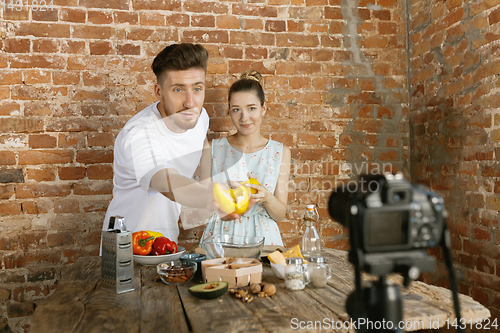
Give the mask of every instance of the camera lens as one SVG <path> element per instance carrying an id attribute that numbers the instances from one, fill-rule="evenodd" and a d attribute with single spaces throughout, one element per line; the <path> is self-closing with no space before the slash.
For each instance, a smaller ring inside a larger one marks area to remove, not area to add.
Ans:
<path id="1" fill-rule="evenodd" d="M 405 192 L 395 192 L 393 197 L 393 201 L 395 202 L 404 201 L 405 199 Z"/>

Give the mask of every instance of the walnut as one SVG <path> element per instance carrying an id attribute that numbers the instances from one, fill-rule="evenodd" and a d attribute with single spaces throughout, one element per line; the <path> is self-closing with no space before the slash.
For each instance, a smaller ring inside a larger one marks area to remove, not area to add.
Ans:
<path id="1" fill-rule="evenodd" d="M 258 284 L 252 284 L 250 287 L 251 292 L 254 294 L 256 294 L 260 292 L 261 290 L 261 286 Z"/>
<path id="2" fill-rule="evenodd" d="M 276 287 L 272 284 L 267 284 L 263 287 L 263 291 L 266 295 L 271 296 L 275 294 L 276 292 Z"/>

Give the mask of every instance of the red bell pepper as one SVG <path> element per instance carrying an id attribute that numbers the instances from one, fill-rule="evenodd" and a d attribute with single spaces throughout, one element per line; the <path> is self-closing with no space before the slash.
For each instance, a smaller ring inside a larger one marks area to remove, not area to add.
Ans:
<path id="1" fill-rule="evenodd" d="M 169 241 L 171 242 L 167 243 L 167 251 L 172 254 L 177 252 L 177 244 L 173 241 Z"/>
<path id="2" fill-rule="evenodd" d="M 163 237 L 157 237 L 153 243 L 153 247 L 152 254 L 157 255 L 162 255 L 176 253 L 177 251 L 177 247 L 176 243 L 170 240 L 166 237 L 161 236 Z"/>

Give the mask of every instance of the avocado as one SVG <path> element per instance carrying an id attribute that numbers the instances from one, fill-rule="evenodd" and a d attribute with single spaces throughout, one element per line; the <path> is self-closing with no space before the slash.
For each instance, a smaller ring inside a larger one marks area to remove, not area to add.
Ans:
<path id="1" fill-rule="evenodd" d="M 215 282 L 210 282 L 193 286 L 188 289 L 189 293 L 197 297 L 204 299 L 214 299 L 221 296 L 228 291 L 228 283 L 224 281 L 217 281 Z"/>

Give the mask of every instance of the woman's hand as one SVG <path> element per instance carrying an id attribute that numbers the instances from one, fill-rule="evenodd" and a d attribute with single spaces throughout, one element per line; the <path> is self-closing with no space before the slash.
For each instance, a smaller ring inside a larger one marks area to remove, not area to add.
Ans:
<path id="1" fill-rule="evenodd" d="M 264 203 L 268 201 L 273 195 L 271 192 L 264 187 L 260 185 L 250 184 L 245 184 L 246 187 L 257 190 L 257 193 L 253 194 L 251 194 L 251 199 L 252 199 L 257 203 Z"/>

